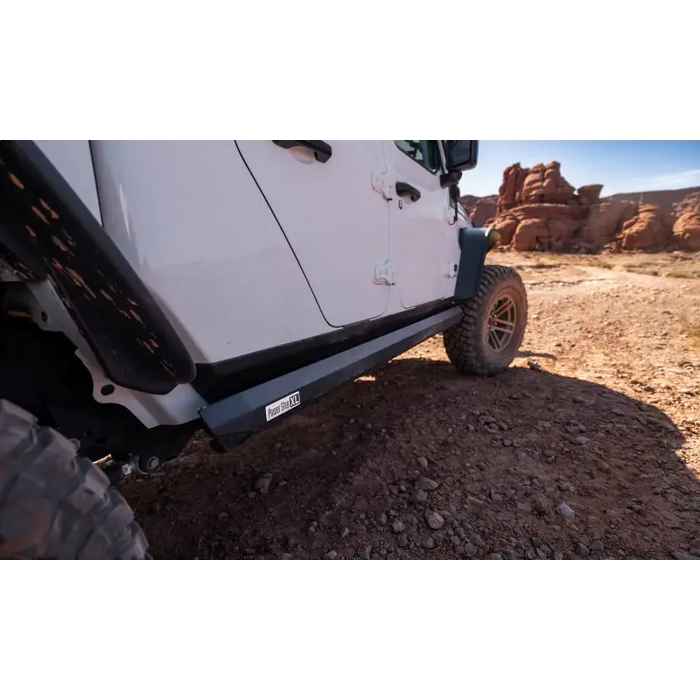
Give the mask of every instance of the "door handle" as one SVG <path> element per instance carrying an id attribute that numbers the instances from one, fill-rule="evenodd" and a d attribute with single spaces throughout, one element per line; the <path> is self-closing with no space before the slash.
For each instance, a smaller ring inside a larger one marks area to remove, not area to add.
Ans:
<path id="1" fill-rule="evenodd" d="M 276 140 L 272 142 L 278 146 L 285 149 L 290 149 L 296 147 L 302 147 L 312 151 L 317 161 L 321 163 L 325 163 L 332 157 L 332 147 L 327 142 L 318 140 L 307 140 L 285 141 Z"/>
<path id="2" fill-rule="evenodd" d="M 412 202 L 418 201 L 421 197 L 420 191 L 411 185 L 407 183 L 403 182 L 397 182 L 395 186 L 397 195 L 401 197 L 405 196 L 409 196 Z"/>

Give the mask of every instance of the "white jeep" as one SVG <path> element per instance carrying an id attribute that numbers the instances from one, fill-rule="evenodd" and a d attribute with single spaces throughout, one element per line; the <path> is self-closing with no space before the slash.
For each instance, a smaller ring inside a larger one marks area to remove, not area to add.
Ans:
<path id="1" fill-rule="evenodd" d="M 146 539 L 115 486 L 119 476 L 135 468 L 148 475 L 176 457 L 197 429 L 206 429 L 216 450 L 229 450 L 255 432 L 434 335 L 442 332 L 447 354 L 458 371 L 490 375 L 508 367 L 520 346 L 526 325 L 527 299 L 520 276 L 510 268 L 484 265 L 487 252 L 498 241 L 495 230 L 474 228 L 459 202 L 459 177 L 476 165 L 478 141 L 234 141 L 220 142 L 0 141 L 0 363 L 0 558 L 148 558 Z"/>

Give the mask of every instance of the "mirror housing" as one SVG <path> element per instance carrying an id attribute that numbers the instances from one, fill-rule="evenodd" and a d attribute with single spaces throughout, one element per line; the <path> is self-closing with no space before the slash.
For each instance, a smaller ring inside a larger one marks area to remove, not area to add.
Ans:
<path id="1" fill-rule="evenodd" d="M 461 172 L 475 168 L 478 160 L 478 140 L 457 140 L 453 141 L 443 141 L 447 165 L 448 172 Z"/>

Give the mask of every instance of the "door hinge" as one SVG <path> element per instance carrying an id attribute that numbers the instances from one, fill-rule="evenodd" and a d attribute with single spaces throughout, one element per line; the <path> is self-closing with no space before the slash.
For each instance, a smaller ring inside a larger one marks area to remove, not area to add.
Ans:
<path id="1" fill-rule="evenodd" d="M 447 208 L 445 216 L 445 219 L 450 226 L 456 223 L 458 216 L 454 206 L 452 206 Z"/>
<path id="2" fill-rule="evenodd" d="M 383 196 L 386 201 L 392 201 L 392 185 L 389 181 L 387 173 L 372 173 L 372 188 Z"/>
<path id="3" fill-rule="evenodd" d="M 374 284 L 385 284 L 391 286 L 395 285 L 395 271 L 391 262 L 388 260 L 383 263 L 375 266 L 374 275 Z"/>
<path id="4" fill-rule="evenodd" d="M 445 276 L 449 278 L 453 278 L 457 276 L 459 265 L 458 263 L 450 262 L 446 264 Z"/>

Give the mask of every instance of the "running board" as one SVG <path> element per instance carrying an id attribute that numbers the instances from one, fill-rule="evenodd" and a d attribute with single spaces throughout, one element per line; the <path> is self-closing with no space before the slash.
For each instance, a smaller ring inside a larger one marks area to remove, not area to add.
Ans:
<path id="1" fill-rule="evenodd" d="M 273 423 L 283 415 L 294 409 L 307 404 L 338 387 L 361 376 L 374 366 L 385 363 L 414 346 L 456 324 L 462 316 L 461 307 L 454 307 L 370 341 L 214 403 L 200 410 L 200 415 L 206 427 L 223 449 L 229 449 L 240 443 L 250 434 Z"/>

